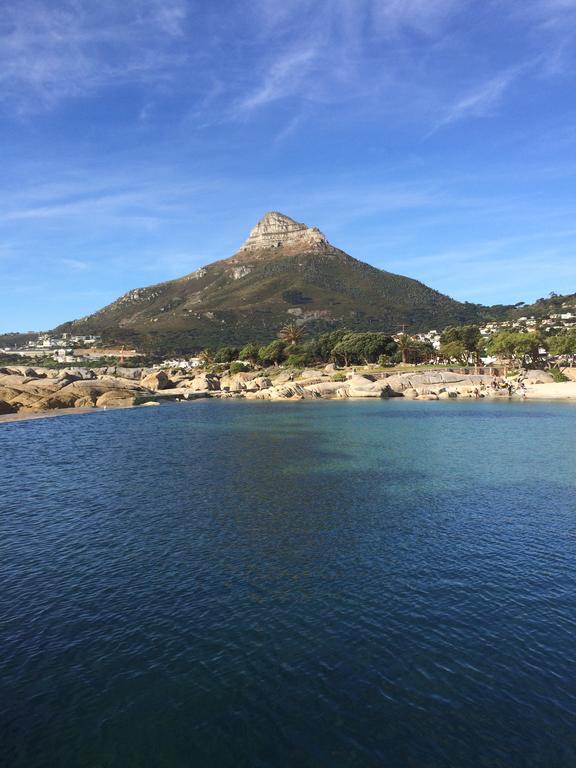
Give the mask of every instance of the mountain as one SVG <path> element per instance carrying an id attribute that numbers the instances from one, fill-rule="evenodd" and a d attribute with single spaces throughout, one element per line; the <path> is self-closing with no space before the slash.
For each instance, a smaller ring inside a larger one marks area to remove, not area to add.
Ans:
<path id="1" fill-rule="evenodd" d="M 181 278 L 144 288 L 134 289 L 94 314 L 59 327 L 58 331 L 101 334 L 106 340 L 134 344 L 144 349 L 185 352 L 211 346 L 270 340 L 284 323 L 291 320 L 305 325 L 313 332 L 342 327 L 358 330 L 378 330 L 395 333 L 404 327 L 411 332 L 478 320 L 485 315 L 485 307 L 458 302 L 415 280 L 378 269 L 355 259 L 331 244 L 319 229 L 301 224 L 278 212 L 269 212 L 259 221 L 237 253 L 223 260 L 212 263 Z"/>

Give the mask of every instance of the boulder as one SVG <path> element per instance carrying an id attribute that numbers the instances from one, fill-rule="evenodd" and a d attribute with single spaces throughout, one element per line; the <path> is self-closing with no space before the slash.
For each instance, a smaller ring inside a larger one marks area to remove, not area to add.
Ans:
<path id="1" fill-rule="evenodd" d="M 245 385 L 246 391 L 257 391 L 262 389 L 266 389 L 272 386 L 272 381 L 267 377 L 261 376 L 248 381 Z"/>
<path id="2" fill-rule="evenodd" d="M 408 373 L 392 374 L 386 378 L 386 382 L 393 391 L 401 393 L 408 389 L 412 389 L 428 385 L 441 385 L 441 384 L 461 382 L 469 378 L 462 374 L 457 374 L 446 371 L 438 372 Z"/>
<path id="3" fill-rule="evenodd" d="M 96 401 L 96 407 L 126 407 L 135 405 L 137 401 L 137 397 L 135 393 L 125 390 L 112 390 L 104 393 L 99 396 Z"/>
<path id="4" fill-rule="evenodd" d="M 87 380 L 92 380 L 96 378 L 96 374 L 93 369 L 77 367 L 73 367 L 62 371 L 62 375 L 68 377 L 72 380 L 78 380 L 76 379 Z"/>
<path id="5" fill-rule="evenodd" d="M 40 399 L 36 403 L 34 407 L 39 410 L 45 410 L 64 409 L 74 407 L 75 403 L 78 398 L 72 393 L 69 392 L 62 395 L 61 393 L 56 393 Z"/>
<path id="6" fill-rule="evenodd" d="M 547 371 L 539 370 L 529 370 L 525 372 L 524 380 L 526 384 L 542 384 L 555 382 L 552 374 Z"/>
<path id="7" fill-rule="evenodd" d="M 0 399 L 0 415 L 5 415 L 14 413 L 18 410 L 15 406 L 5 401 Z"/>
<path id="8" fill-rule="evenodd" d="M 0 375 L 0 387 L 8 387 L 16 389 L 20 391 L 24 390 L 26 383 L 34 380 L 30 378 L 17 373 L 8 373 Z"/>
<path id="9" fill-rule="evenodd" d="M 74 407 L 79 408 L 94 407 L 96 403 L 96 398 L 89 396 L 78 397 L 74 404 Z"/>
<path id="10" fill-rule="evenodd" d="M 327 374 L 316 372 L 316 376 L 310 376 L 303 379 L 299 377 L 295 379 L 304 386 L 320 383 L 331 380 Z"/>
<path id="11" fill-rule="evenodd" d="M 338 388 L 337 392 L 341 388 L 346 390 L 348 397 L 355 398 L 376 398 L 393 397 L 399 394 L 389 387 L 386 379 L 379 379 L 375 381 L 371 378 L 356 375 L 345 382 L 337 383 Z"/>
<path id="12" fill-rule="evenodd" d="M 210 391 L 216 391 L 220 390 L 221 386 L 219 377 L 217 375 L 208 373 L 202 373 L 195 377 L 190 383 L 189 389 L 193 392 Z"/>
<path id="13" fill-rule="evenodd" d="M 18 409 L 25 408 L 35 408 L 38 402 L 44 398 L 36 394 L 31 394 L 24 392 L 20 392 L 15 397 L 11 398 L 10 403 L 18 407 Z"/>
<path id="14" fill-rule="evenodd" d="M 23 368 L 23 374 L 28 377 L 35 378 L 45 378 L 46 374 L 44 371 L 30 368 Z"/>
<path id="15" fill-rule="evenodd" d="M 383 398 L 382 389 L 377 389 L 366 387 L 351 386 L 347 388 L 348 397 L 353 398 Z"/>
<path id="16" fill-rule="evenodd" d="M 80 380 L 69 384 L 60 391 L 61 393 L 70 392 L 74 394 L 78 397 L 92 397 L 96 399 L 101 395 L 109 391 L 127 391 L 133 394 L 147 391 L 141 386 L 131 381 L 125 379 L 110 377 L 102 377 L 91 381 L 84 381 Z"/>
<path id="17" fill-rule="evenodd" d="M 129 380 L 140 381 L 141 378 L 147 374 L 142 368 L 138 368 L 116 367 L 116 375 Z"/>
<path id="18" fill-rule="evenodd" d="M 244 390 L 250 381 L 257 378 L 262 378 L 262 373 L 255 371 L 247 371 L 245 372 L 239 372 L 235 374 L 226 374 L 220 378 L 220 389 L 225 391 L 234 392 L 240 392 Z"/>
<path id="19" fill-rule="evenodd" d="M 10 402 L 15 398 L 17 398 L 19 394 L 21 394 L 20 390 L 8 387 L 0 387 L 0 399 L 5 401 Z"/>
<path id="20" fill-rule="evenodd" d="M 247 391 L 244 396 L 248 399 L 285 400 L 292 399 L 290 400 L 304 399 L 307 394 L 302 386 L 294 383 L 288 383 L 262 390 L 254 391 Z"/>
<path id="21" fill-rule="evenodd" d="M 172 379 L 176 389 L 183 389 L 190 388 L 193 380 L 193 378 L 186 378 Z"/>
<path id="22" fill-rule="evenodd" d="M 278 385 L 288 383 L 294 380 L 295 376 L 294 371 L 285 370 L 281 370 L 278 374 L 273 376 L 274 386 Z"/>
<path id="23" fill-rule="evenodd" d="M 303 380 L 315 378 L 319 376 L 320 372 L 316 370 L 312 369 L 304 369 L 299 373 L 298 378 Z"/>
<path id="24" fill-rule="evenodd" d="M 418 386 L 414 387 L 418 393 L 419 397 L 422 397 L 428 395 L 437 395 L 438 393 L 437 388 L 433 388 L 426 386 Z"/>
<path id="25" fill-rule="evenodd" d="M 305 391 L 316 397 L 329 398 L 337 397 L 338 390 L 342 389 L 344 386 L 344 382 L 337 382 L 328 381 L 319 383 L 309 384 L 303 387 Z"/>
<path id="26" fill-rule="evenodd" d="M 163 390 L 171 388 L 173 384 L 172 383 L 165 371 L 160 370 L 151 373 L 142 378 L 140 384 L 150 390 L 155 391 Z"/>
<path id="27" fill-rule="evenodd" d="M 345 384 L 347 388 L 349 397 L 368 397 L 379 398 L 387 396 L 392 392 L 385 382 L 381 380 L 374 382 L 361 377 L 355 377 Z"/>
<path id="28" fill-rule="evenodd" d="M 55 393 L 75 381 L 78 378 L 66 375 L 55 378 L 36 379 L 27 382 L 24 386 L 24 391 L 30 394 L 36 394 L 42 397 L 46 397 L 51 394 Z"/>
<path id="29" fill-rule="evenodd" d="M 0 390 L 11 393 L 15 392 L 38 397 L 44 397 L 59 390 L 70 383 L 70 379 L 66 377 L 33 379 L 19 374 L 8 375 L 0 376 Z"/>

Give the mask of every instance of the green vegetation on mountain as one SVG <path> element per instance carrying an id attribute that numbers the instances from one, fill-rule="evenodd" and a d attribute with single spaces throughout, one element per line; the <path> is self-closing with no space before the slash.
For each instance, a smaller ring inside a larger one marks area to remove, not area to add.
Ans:
<path id="1" fill-rule="evenodd" d="M 559 314 L 570 311 L 576 312 L 576 293 L 560 295 L 553 292 L 547 297 L 543 297 L 530 304 L 520 302 L 511 307 L 507 307 L 499 305 L 490 309 L 504 311 L 504 316 L 508 319 L 517 319 L 522 316 L 540 318 L 547 317 L 554 314 Z M 499 318 L 500 312 L 496 312 Z"/>
<path id="2" fill-rule="evenodd" d="M 279 213 L 267 213 L 256 226 L 241 249 L 230 258 L 213 263 L 181 278 L 130 291 L 111 304 L 89 316 L 60 326 L 56 331 L 101 335 L 105 344 L 126 344 L 151 354 L 186 354 L 223 346 L 238 348 L 250 342 L 260 346 L 267 343 L 283 327 L 289 335 L 288 344 L 297 344 L 304 330 L 311 336 L 344 328 L 356 332 L 377 332 L 392 335 L 404 331 L 410 334 L 434 329 L 519 318 L 523 315 L 539 317 L 576 305 L 576 294 L 543 298 L 529 306 L 521 302 L 513 306 L 498 305 L 490 307 L 455 300 L 413 279 L 381 270 L 357 260 L 331 245 L 318 229 L 307 227 Z M 449 342 L 455 359 L 475 351 L 464 341 L 452 338 Z M 407 348 L 402 354 L 407 360 L 412 354 Z"/>
<path id="3" fill-rule="evenodd" d="M 56 330 L 100 334 L 106 342 L 133 344 L 145 350 L 181 353 L 196 351 L 206 346 L 243 345 L 249 341 L 266 342 L 281 327 L 290 324 L 304 326 L 312 334 L 344 327 L 354 331 L 377 331 L 390 334 L 407 327 L 411 332 L 476 321 L 485 315 L 485 309 L 479 305 L 458 302 L 415 280 L 378 269 L 355 259 L 329 244 L 321 233 L 278 214 L 267 214 L 253 231 L 245 246 L 231 258 L 214 263 L 182 278 L 129 292 L 95 314 L 62 326 Z"/>

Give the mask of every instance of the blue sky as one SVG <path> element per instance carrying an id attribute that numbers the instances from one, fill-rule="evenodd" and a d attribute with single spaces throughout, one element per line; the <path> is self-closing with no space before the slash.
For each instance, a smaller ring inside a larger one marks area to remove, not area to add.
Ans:
<path id="1" fill-rule="evenodd" d="M 0 331 L 47 328 L 94 311 L 131 288 L 183 275 L 206 263 L 232 254 L 264 212 L 275 209 L 323 230 L 333 244 L 381 268 L 415 277 L 458 299 L 489 303 L 531 300 L 551 292 L 576 292 L 576 45 L 576 0 L 122 0 L 4 0 L 0 17 Z"/>

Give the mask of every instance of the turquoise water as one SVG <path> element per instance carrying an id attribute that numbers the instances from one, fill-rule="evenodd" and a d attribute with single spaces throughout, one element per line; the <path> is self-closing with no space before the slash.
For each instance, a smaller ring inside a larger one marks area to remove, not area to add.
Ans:
<path id="1" fill-rule="evenodd" d="M 458 402 L 391 401 L 264 403 L 206 401 L 0 425 L 0 761 L 11 768 L 253 767 L 520 768 L 574 768 L 576 758 L 576 407 L 561 404 Z"/>

